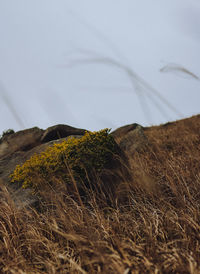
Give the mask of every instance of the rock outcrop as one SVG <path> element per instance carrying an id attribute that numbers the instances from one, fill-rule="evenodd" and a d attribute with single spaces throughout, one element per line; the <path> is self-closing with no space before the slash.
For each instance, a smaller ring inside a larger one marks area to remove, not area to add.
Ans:
<path id="1" fill-rule="evenodd" d="M 42 136 L 40 140 L 42 144 L 50 141 L 59 139 L 70 136 L 75 135 L 84 135 L 84 134 L 86 130 L 84 129 L 75 128 L 67 125 L 66 125 L 61 124 L 57 125 L 47 128 Z"/>
<path id="2" fill-rule="evenodd" d="M 23 189 L 16 184 L 10 184 L 9 176 L 14 170 L 17 165 L 21 165 L 35 153 L 40 153 L 55 143 L 59 143 L 67 139 L 71 136 L 78 138 L 82 137 L 86 130 L 76 128 L 66 125 L 55 125 L 44 130 L 36 127 L 3 136 L 0 140 L 0 185 L 6 186 L 17 206 L 24 207 L 35 205 L 38 202 L 37 197 L 33 196 L 29 189 Z M 183 151 L 180 140 L 180 132 L 184 132 L 184 139 L 187 143 L 191 136 L 195 141 L 198 148 L 199 144 L 199 139 L 195 136 L 199 136 L 200 115 L 198 115 L 193 117 L 175 122 L 171 122 L 164 125 L 144 128 L 136 123 L 121 127 L 110 133 L 114 138 L 119 147 L 119 149 L 122 153 L 127 161 L 127 165 L 129 165 L 128 159 L 132 159 L 135 165 L 130 167 L 132 168 L 136 177 L 140 172 L 136 162 L 134 162 L 134 154 L 137 157 L 149 152 L 153 148 L 157 146 L 161 147 L 163 151 L 166 150 L 177 155 Z M 103 177 L 107 183 L 111 185 L 113 182 L 117 181 L 120 176 L 117 171 L 121 168 L 119 164 L 111 164 L 107 171 L 115 175 L 115 178 L 109 174 L 103 174 Z"/>
<path id="3" fill-rule="evenodd" d="M 145 134 L 145 128 L 144 128 L 140 125 L 136 123 L 121 127 L 117 129 L 111 133 L 115 139 L 122 151 L 123 151 L 130 157 L 135 151 L 139 151 L 138 152 L 144 149 L 149 143 L 146 135 Z"/>
<path id="4" fill-rule="evenodd" d="M 16 205 L 22 207 L 37 205 L 37 197 L 33 195 L 30 189 L 22 189 L 18 184 L 10 184 L 10 175 L 14 170 L 17 165 L 21 165 L 35 153 L 40 153 L 53 144 L 62 142 L 72 136 L 78 138 L 79 138 L 85 134 L 86 130 L 73 127 L 61 124 L 50 127 L 45 130 L 36 127 L 24 130 L 4 136 L 0 141 L 0 180 L 1 184 L 6 185 Z M 117 129 L 111 133 L 115 140 L 118 144 L 121 151 L 129 156 L 136 151 L 140 150 L 148 143 L 147 138 L 144 133 L 143 127 L 137 124 L 132 124 Z M 104 173 L 102 177 L 111 185 L 111 181 L 117 181 L 119 177 L 118 172 L 110 172 L 111 175 Z M 117 168 L 122 174 L 124 169 L 122 167 L 122 173 L 120 170 L 120 165 L 115 163 L 114 168 Z M 113 170 L 113 165 L 108 169 Z M 115 174 L 115 179 L 113 176 Z"/>
<path id="5" fill-rule="evenodd" d="M 0 158 L 4 157 L 5 156 L 10 155 L 18 151 L 27 151 L 35 147 L 40 144 L 41 144 L 41 138 L 43 134 L 45 131 L 36 127 L 33 128 L 24 130 L 16 132 L 17 133 L 10 134 L 3 137 L 0 143 Z"/>
<path id="6" fill-rule="evenodd" d="M 65 125 L 57 125 L 43 130 L 36 127 L 29 129 L 23 130 L 3 137 L 0 142 L 0 182 L 2 185 L 6 185 L 15 203 L 19 206 L 29 206 L 33 205 L 37 203 L 37 197 L 32 195 L 31 190 L 27 189 L 23 189 L 16 184 L 10 184 L 9 176 L 14 170 L 17 165 L 21 165 L 27 160 L 35 153 L 40 153 L 46 149 L 47 147 L 52 145 L 55 143 L 61 142 L 71 136 L 79 138 L 87 131 L 83 129 L 79 129 Z"/>

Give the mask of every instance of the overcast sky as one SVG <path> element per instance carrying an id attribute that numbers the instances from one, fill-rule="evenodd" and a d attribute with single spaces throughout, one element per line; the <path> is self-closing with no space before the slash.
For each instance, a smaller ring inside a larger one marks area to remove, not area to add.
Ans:
<path id="1" fill-rule="evenodd" d="M 200 2 L 196 0 L 97 0 L 0 0 L 0 132 L 11 127 L 15 130 L 37 126 L 44 129 L 49 126 L 62 123 L 90 130 L 97 130 L 107 127 L 114 129 L 120 126 L 137 122 L 144 126 L 163 123 L 200 113 L 200 36 Z"/>

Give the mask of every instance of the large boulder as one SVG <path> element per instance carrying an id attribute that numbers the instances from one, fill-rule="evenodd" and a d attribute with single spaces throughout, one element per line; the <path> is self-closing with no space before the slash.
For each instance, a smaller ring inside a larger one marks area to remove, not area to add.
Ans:
<path id="1" fill-rule="evenodd" d="M 5 185 L 11 195 L 13 200 L 18 207 L 22 207 L 35 206 L 38 202 L 38 197 L 33 195 L 31 189 L 22 189 L 20 184 L 15 183 L 11 184 L 9 175 L 14 171 L 16 165 L 22 165 L 36 153 L 40 153 L 46 150 L 47 147 L 51 146 L 55 143 L 60 143 L 72 136 L 78 138 L 82 137 L 86 131 L 85 129 L 80 129 L 65 125 L 55 125 L 57 126 L 50 127 L 45 130 L 40 129 L 35 127 L 35 128 L 25 130 L 10 134 L 2 139 L 0 143 L 0 180 L 1 184 Z M 132 124 L 118 129 L 111 133 L 118 145 L 118 156 L 112 161 L 109 162 L 109 164 L 101 175 L 102 182 L 106 182 L 104 192 L 110 188 L 110 193 L 114 192 L 112 191 L 118 183 L 128 178 L 129 172 L 127 168 L 128 164 L 126 154 L 130 155 L 136 150 L 140 149 L 147 144 L 147 139 L 141 126 L 137 124 Z"/>
<path id="2" fill-rule="evenodd" d="M 10 175 L 14 170 L 17 165 L 21 165 L 27 160 L 34 154 L 43 152 L 48 146 L 52 146 L 54 143 L 58 143 L 62 142 L 72 136 L 78 138 L 79 138 L 87 131 L 83 129 L 79 129 L 65 125 L 55 125 L 57 126 L 50 127 L 45 130 L 40 129 L 36 127 L 29 129 L 24 130 L 14 133 L 3 136 L 0 141 L 0 184 L 7 187 L 13 199 L 17 206 L 21 207 L 35 205 L 37 202 L 37 197 L 33 195 L 30 189 L 23 189 L 17 184 L 10 184 Z"/>
<path id="3" fill-rule="evenodd" d="M 146 135 L 145 134 L 145 128 L 140 125 L 136 123 L 121 127 L 117 129 L 111 133 L 118 144 L 121 150 L 125 152 L 130 158 L 136 150 L 138 152 L 144 149 L 149 143 Z"/>
<path id="4" fill-rule="evenodd" d="M 47 147 L 51 146 L 55 143 L 60 143 L 66 140 L 71 137 L 79 138 L 82 137 L 78 135 L 74 135 L 66 138 L 62 138 L 58 140 L 50 141 L 44 144 L 41 144 L 33 148 L 28 151 L 18 151 L 8 155 L 2 158 L 0 158 L 0 184 L 6 186 L 12 198 L 15 203 L 19 208 L 23 207 L 34 206 L 38 204 L 38 198 L 35 194 L 34 196 L 31 189 L 25 189 L 21 188 L 21 185 L 14 183 L 16 184 L 11 184 L 10 181 L 10 176 L 13 172 L 17 165 L 22 165 L 26 162 L 25 161 L 29 159 L 36 153 L 38 154 L 46 150 Z"/>
<path id="5" fill-rule="evenodd" d="M 32 128 L 20 131 L 17 132 L 12 134 L 6 135 L 1 139 L 0 144 L 0 158 L 10 155 L 18 151 L 27 151 L 31 149 L 40 144 L 41 144 L 41 138 L 42 136 L 45 131 L 36 127 L 35 127 L 33 128 Z"/>
<path id="6" fill-rule="evenodd" d="M 18 131 L 18 132 L 6 135 L 0 140 L 0 158 L 4 157 L 5 156 L 10 155 L 16 152 L 23 151 L 28 151 L 44 143 L 59 139 L 73 135 L 84 135 L 84 134 L 86 130 L 85 129 L 81 129 L 75 128 L 67 125 L 59 124 L 61 125 L 57 125 L 50 127 L 45 130 L 34 127 L 29 129 Z"/>
<path id="7" fill-rule="evenodd" d="M 84 129 L 75 128 L 67 125 L 60 124 L 58 125 L 57 125 L 47 128 L 41 138 L 41 142 L 44 143 L 54 140 L 66 137 L 73 135 L 84 135 L 84 134 L 86 130 Z"/>

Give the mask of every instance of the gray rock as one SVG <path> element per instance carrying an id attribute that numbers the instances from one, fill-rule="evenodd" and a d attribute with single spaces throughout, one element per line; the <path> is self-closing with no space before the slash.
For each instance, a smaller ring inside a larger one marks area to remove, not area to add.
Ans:
<path id="1" fill-rule="evenodd" d="M 1 140 L 0 147 L 0 158 L 18 151 L 27 151 L 40 144 L 41 142 L 41 138 L 44 132 L 45 131 L 36 127 L 35 127 L 33 128 L 32 128 L 20 131 L 17 132 L 6 136 Z"/>
<path id="2" fill-rule="evenodd" d="M 111 135 L 113 135 L 113 137 L 118 138 L 124 137 L 125 135 L 131 131 L 135 130 L 138 126 L 143 127 L 139 125 L 140 124 L 134 123 L 132 124 L 127 125 L 117 128 L 115 131 L 111 132 Z"/>
<path id="3" fill-rule="evenodd" d="M 121 127 L 111 133 L 115 139 L 122 151 L 123 151 L 129 156 L 131 156 L 135 151 L 139 151 L 145 148 L 146 145 L 148 145 L 148 140 L 144 132 L 144 128 L 140 125 L 135 123 L 133 124 Z"/>
<path id="4" fill-rule="evenodd" d="M 36 127 L 30 129 L 24 130 L 5 136 L 2 139 L 0 143 L 0 181 L 8 190 L 11 196 L 17 207 L 22 207 L 35 206 L 38 202 L 38 198 L 31 193 L 33 192 L 29 189 L 22 189 L 20 185 L 15 183 L 16 184 L 10 184 L 10 174 L 13 172 L 17 165 L 21 165 L 27 160 L 34 154 L 43 152 L 47 147 L 51 146 L 55 143 L 60 143 L 67 139 L 72 137 L 79 138 L 86 132 L 82 129 L 77 129 L 69 126 L 61 125 L 56 125 L 58 126 L 51 127 L 46 130 L 43 130 Z"/>
<path id="5" fill-rule="evenodd" d="M 85 129 L 81 129 L 75 128 L 67 125 L 59 124 L 61 125 L 57 125 L 47 128 L 41 138 L 41 142 L 43 143 L 58 139 L 66 137 L 73 135 L 84 135 L 86 130 Z"/>
<path id="6" fill-rule="evenodd" d="M 22 189 L 20 185 L 15 183 L 11 184 L 9 176 L 14 170 L 17 165 L 21 165 L 34 154 L 43 152 L 47 147 L 51 146 L 55 143 L 60 143 L 72 137 L 79 138 L 83 136 L 86 130 L 82 129 L 79 129 L 65 125 L 55 125 L 57 126 L 50 127 L 45 130 L 40 129 L 36 127 L 31 129 L 20 131 L 4 137 L 0 143 L 0 180 L 7 188 L 16 206 L 20 208 L 36 206 L 39 202 L 38 197 L 33 195 L 32 191 L 29 189 Z M 125 158 L 122 160 L 126 161 L 126 157 L 131 155 L 135 151 L 143 148 L 148 142 L 148 141 L 144 133 L 144 129 L 138 124 L 133 124 L 131 125 L 125 126 L 118 129 L 111 133 L 115 139 L 119 146 L 120 154 Z M 112 193 L 112 183 L 124 179 L 119 177 L 128 176 L 126 168 L 116 158 L 105 171 L 101 176 L 103 181 L 107 182 L 106 188 L 110 185 Z M 116 179 L 111 175 L 115 174 Z"/>

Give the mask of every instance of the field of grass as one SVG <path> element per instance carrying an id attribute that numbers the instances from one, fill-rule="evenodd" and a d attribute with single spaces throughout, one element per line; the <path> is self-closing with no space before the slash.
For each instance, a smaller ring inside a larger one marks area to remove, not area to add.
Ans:
<path id="1" fill-rule="evenodd" d="M 200 122 L 200 115 L 190 118 L 161 126 L 146 128 L 145 133 L 149 141 L 148 147 L 129 156 L 131 178 L 125 178 L 119 187 L 116 199 L 110 205 L 106 198 L 97 199 L 94 192 L 88 193 L 88 200 L 86 204 L 66 194 L 65 187 L 57 184 L 50 191 L 40 191 L 43 203 L 42 208 L 38 211 L 34 209 L 20 209 L 15 206 L 5 187 L 1 185 L 0 200 L 0 273 L 111 273 L 115 274 L 146 273 L 200 273 Z M 126 184 L 126 193 L 122 190 Z"/>

